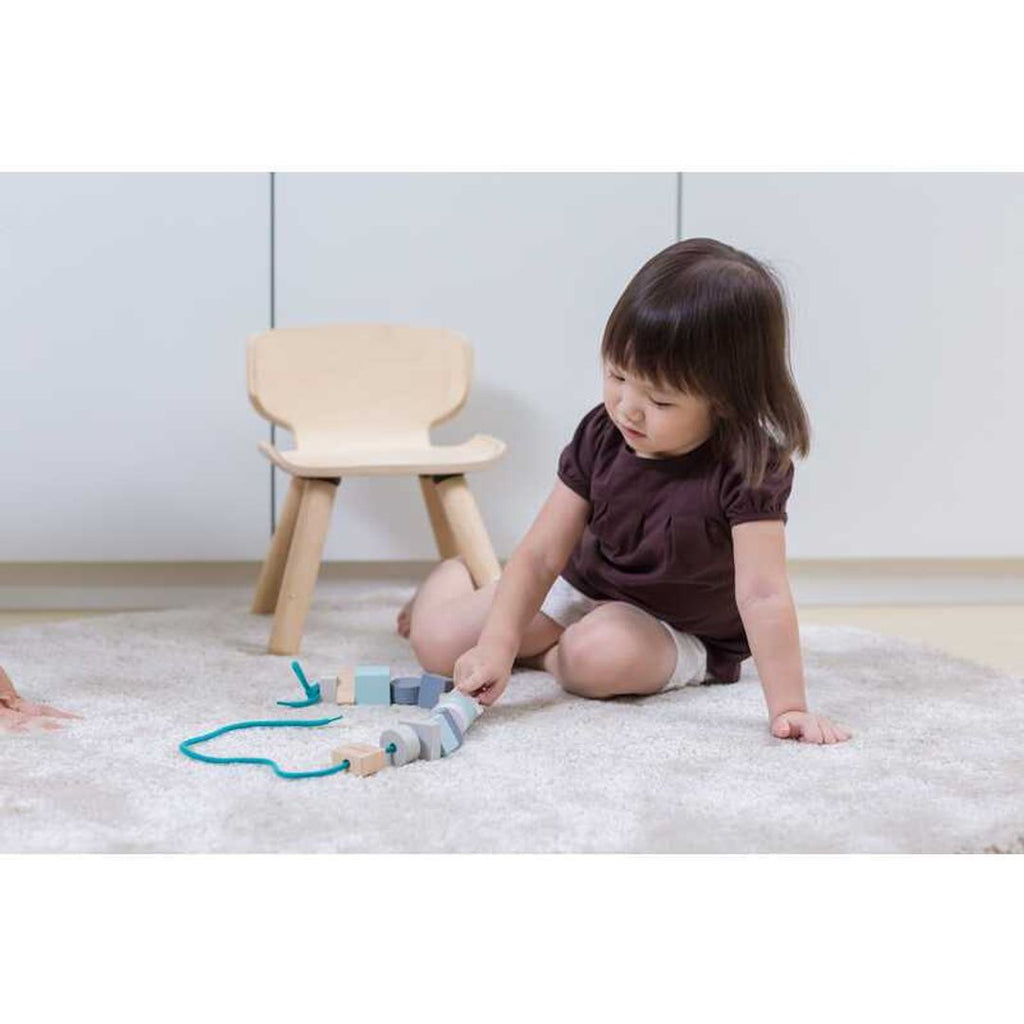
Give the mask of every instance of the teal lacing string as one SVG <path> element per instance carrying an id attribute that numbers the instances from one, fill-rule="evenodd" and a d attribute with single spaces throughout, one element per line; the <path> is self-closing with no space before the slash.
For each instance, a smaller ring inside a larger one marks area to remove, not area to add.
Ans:
<path id="1" fill-rule="evenodd" d="M 199 743 L 207 741 L 232 731 L 261 727 L 318 727 L 340 719 L 342 714 L 331 718 L 293 721 L 283 720 L 261 720 L 231 724 L 202 735 L 190 738 L 179 744 L 179 750 L 188 757 L 203 762 L 219 764 L 268 764 L 280 778 L 293 779 L 327 776 L 347 770 L 351 763 L 346 759 L 328 768 L 314 771 L 294 772 L 283 770 L 272 759 L 248 757 L 219 757 L 197 753 L 190 748 Z M 321 701 L 321 692 L 319 684 L 309 685 L 298 661 L 292 661 L 292 667 L 307 696 L 307 700 L 300 702 L 277 701 L 279 705 L 294 707 L 306 707 Z M 386 753 L 393 754 L 398 748 L 392 742 L 386 749 Z"/>
<path id="2" fill-rule="evenodd" d="M 327 769 L 305 772 L 291 772 L 283 770 L 272 760 L 264 758 L 239 757 L 225 758 L 197 753 L 189 748 L 194 745 L 212 739 L 229 732 L 244 729 L 260 727 L 315 727 L 328 724 L 343 717 L 339 715 L 331 718 L 297 721 L 267 720 L 238 723 L 222 727 L 212 732 L 183 741 L 179 746 L 182 753 L 194 759 L 208 763 L 227 764 L 243 763 L 269 765 L 279 777 L 290 779 L 314 777 L 334 774 L 350 767 L 349 761 L 345 760 Z"/>
<path id="3" fill-rule="evenodd" d="M 321 688 L 319 683 L 309 684 L 298 661 L 293 661 L 290 666 L 298 678 L 308 698 L 304 701 L 277 701 L 277 705 L 299 708 L 313 705 L 321 701 Z"/>

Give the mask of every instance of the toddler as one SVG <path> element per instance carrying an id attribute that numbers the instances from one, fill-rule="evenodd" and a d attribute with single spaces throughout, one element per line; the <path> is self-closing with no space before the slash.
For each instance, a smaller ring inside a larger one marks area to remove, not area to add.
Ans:
<path id="1" fill-rule="evenodd" d="M 610 315 L 602 338 L 603 401 L 585 414 L 559 458 L 555 486 L 497 582 L 476 589 L 462 559 L 446 559 L 434 569 L 399 616 L 398 626 L 426 670 L 454 676 L 456 687 L 489 706 L 502 696 L 514 665 L 544 669 L 568 692 L 590 698 L 651 694 L 684 685 L 737 681 L 742 661 L 752 654 L 762 683 L 773 736 L 829 744 L 849 739 L 850 731 L 807 709 L 797 620 L 786 571 L 784 523 L 793 477 L 792 453 L 807 457 L 810 440 L 809 420 L 789 370 L 785 301 L 772 271 L 742 251 L 706 237 L 677 242 L 651 258 L 631 280 Z"/>

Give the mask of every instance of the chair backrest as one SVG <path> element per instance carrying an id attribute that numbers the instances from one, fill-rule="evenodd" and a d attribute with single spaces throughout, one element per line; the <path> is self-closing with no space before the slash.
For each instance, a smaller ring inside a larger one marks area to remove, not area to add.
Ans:
<path id="1" fill-rule="evenodd" d="M 364 447 L 429 444 L 429 428 L 454 416 L 467 401 L 472 371 L 473 349 L 465 337 L 451 330 L 382 324 L 344 324 L 270 330 L 249 338 L 247 353 L 248 393 L 253 406 L 263 417 L 294 432 L 296 447 L 305 451 L 336 447 L 339 443 Z"/>

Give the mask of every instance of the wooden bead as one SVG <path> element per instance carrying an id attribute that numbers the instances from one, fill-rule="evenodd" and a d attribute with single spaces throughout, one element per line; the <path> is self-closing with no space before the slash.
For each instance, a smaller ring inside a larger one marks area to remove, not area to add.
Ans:
<path id="1" fill-rule="evenodd" d="M 337 764 L 344 760 L 348 760 L 350 764 L 347 771 L 358 776 L 364 776 L 373 774 L 385 766 L 385 754 L 381 748 L 366 743 L 348 743 L 338 748 L 332 752 L 332 763 Z"/>
<path id="2" fill-rule="evenodd" d="M 442 756 L 441 735 L 441 724 L 433 718 L 424 721 L 402 720 L 399 724 L 408 726 L 414 730 L 420 742 L 420 758 L 429 761 L 438 759 Z"/>
<path id="3" fill-rule="evenodd" d="M 417 705 L 420 686 L 420 677 L 405 677 L 392 680 L 391 685 L 391 700 L 393 704 L 408 705 Z"/>
<path id="4" fill-rule="evenodd" d="M 430 673 L 424 673 L 421 677 L 418 698 L 418 705 L 426 709 L 432 709 L 436 704 L 439 698 L 443 694 L 451 681 L 448 678 Z"/>
<path id="5" fill-rule="evenodd" d="M 466 728 L 472 725 L 482 712 L 482 706 L 470 696 L 458 690 L 454 690 L 440 699 L 437 706 L 451 706 L 458 707 L 466 724 Z"/>
<path id="6" fill-rule="evenodd" d="M 357 666 L 355 673 L 355 703 L 362 705 L 391 705 L 391 684 L 390 669 L 386 666 Z"/>
<path id="7" fill-rule="evenodd" d="M 409 725 L 402 722 L 397 725 L 384 730 L 380 736 L 379 747 L 384 750 L 387 762 L 395 766 L 402 766 L 420 757 L 420 740 L 415 730 Z M 387 753 L 387 747 L 393 744 L 397 748 L 393 753 Z"/>
<path id="8" fill-rule="evenodd" d="M 351 667 L 345 667 L 338 672 L 334 701 L 339 704 L 355 704 L 355 670 Z"/>
<path id="9" fill-rule="evenodd" d="M 447 756 L 459 748 L 463 741 L 463 733 L 456 718 L 457 712 L 450 708 L 437 707 L 433 720 L 439 723 L 441 732 L 441 744 L 443 756 Z"/>

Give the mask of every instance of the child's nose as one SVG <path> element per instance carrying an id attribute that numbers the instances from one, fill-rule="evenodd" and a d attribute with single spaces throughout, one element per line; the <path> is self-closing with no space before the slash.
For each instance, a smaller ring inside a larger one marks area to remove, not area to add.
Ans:
<path id="1" fill-rule="evenodd" d="M 642 413 L 638 404 L 625 398 L 621 403 L 619 409 L 620 416 L 631 423 L 639 422 L 642 417 Z"/>

